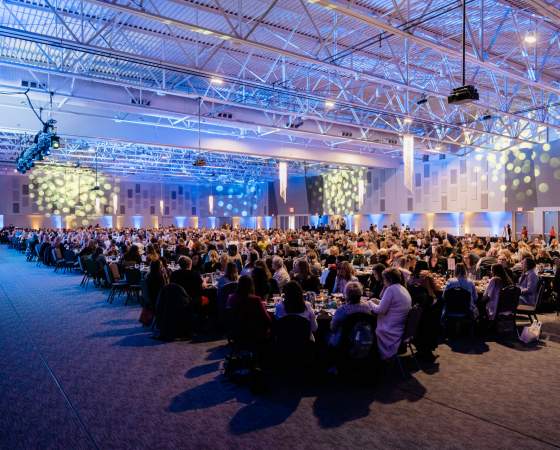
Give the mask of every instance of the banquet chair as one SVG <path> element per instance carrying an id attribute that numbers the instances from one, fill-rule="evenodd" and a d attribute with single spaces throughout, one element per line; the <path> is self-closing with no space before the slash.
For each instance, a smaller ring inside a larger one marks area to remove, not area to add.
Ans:
<path id="1" fill-rule="evenodd" d="M 141 284 L 142 278 L 141 273 L 139 269 L 129 267 L 125 269 L 124 273 L 124 277 L 127 284 L 127 296 L 125 302 L 126 306 L 132 293 L 135 296 L 138 303 L 140 302 L 140 296 L 142 288 Z"/>
<path id="2" fill-rule="evenodd" d="M 230 295 L 236 292 L 238 283 L 236 282 L 231 282 L 226 284 L 217 291 L 217 308 L 218 320 L 219 326 L 225 326 L 227 317 L 226 316 L 226 310 L 227 300 Z"/>
<path id="3" fill-rule="evenodd" d="M 65 272 L 69 270 L 71 271 L 74 270 L 79 269 L 79 265 L 77 256 L 76 255 L 72 250 L 68 249 L 67 248 L 64 252 L 64 270 Z"/>
<path id="4" fill-rule="evenodd" d="M 426 287 L 419 285 L 410 285 L 406 288 L 411 296 L 413 306 L 414 305 L 418 305 L 423 308 L 428 308 L 432 306 L 433 300 L 430 296 Z"/>
<path id="5" fill-rule="evenodd" d="M 340 374 L 355 377 L 363 377 L 363 379 L 371 379 L 375 369 L 376 354 L 377 350 L 375 330 L 376 326 L 376 318 L 374 315 L 365 313 L 355 313 L 348 316 L 344 321 L 342 325 L 339 345 L 336 349 L 336 365 Z M 370 328 L 372 341 L 371 346 L 366 356 L 360 357 L 356 357 L 352 352 L 354 342 L 353 337 L 355 329 L 360 326 L 366 326 Z"/>
<path id="6" fill-rule="evenodd" d="M 401 341 L 401 346 L 410 351 L 411 356 L 419 370 L 421 370 L 414 347 L 414 340 L 417 334 L 423 310 L 419 304 L 414 304 L 408 313 L 403 334 Z M 397 353 L 395 357 L 400 369 L 402 376 L 405 377 L 405 373 L 403 363 L 402 364 L 403 355 Z"/>
<path id="7" fill-rule="evenodd" d="M 56 247 L 51 249 L 52 261 L 53 259 L 54 267 L 54 272 L 57 272 L 59 269 L 64 268 L 65 262 L 64 258 L 59 248 Z"/>
<path id="8" fill-rule="evenodd" d="M 156 310 L 156 317 L 157 327 L 160 333 L 159 338 L 165 340 L 190 339 L 192 334 L 192 322 L 191 299 L 182 286 L 174 283 L 170 283 L 162 288 L 158 298 Z"/>
<path id="9" fill-rule="evenodd" d="M 97 265 L 95 261 L 90 257 L 86 257 L 82 260 L 85 270 L 85 275 L 83 279 L 83 285 L 87 290 L 90 280 L 93 280 L 94 286 L 97 287 L 98 285 L 98 280 Z"/>
<path id="10" fill-rule="evenodd" d="M 104 273 L 105 279 L 109 286 L 110 290 L 107 300 L 108 303 L 112 303 L 117 293 L 119 296 L 127 290 L 128 284 L 126 281 L 119 280 L 115 280 L 111 271 L 108 265 L 104 265 Z"/>
<path id="11" fill-rule="evenodd" d="M 449 322 L 453 321 L 457 325 L 463 322 L 468 322 L 470 329 L 471 337 L 474 333 L 474 322 L 470 306 L 471 304 L 471 294 L 464 289 L 458 287 L 445 290 L 443 297 L 443 311 L 442 320 L 445 328 L 447 328 Z"/>
<path id="12" fill-rule="evenodd" d="M 536 313 L 537 309 L 539 305 L 546 293 L 546 283 L 539 277 L 537 288 L 537 294 L 536 301 L 534 305 L 519 304 L 516 310 L 516 317 L 521 316 L 525 317 L 532 322 L 533 320 L 538 321 L 538 317 Z"/>
<path id="13" fill-rule="evenodd" d="M 495 319 L 497 325 L 498 325 L 504 322 L 509 322 L 517 334 L 516 319 L 516 312 L 519 305 L 520 289 L 514 285 L 504 287 L 500 291 Z"/>
<path id="14" fill-rule="evenodd" d="M 274 322 L 273 327 L 273 347 L 272 363 L 278 369 L 290 371 L 309 369 L 313 361 L 312 343 L 310 340 L 311 333 L 309 320 L 297 315 L 288 315 Z"/>
<path id="15" fill-rule="evenodd" d="M 43 256 L 42 249 L 44 248 L 45 244 L 46 243 L 40 243 L 35 246 L 36 257 L 37 257 L 36 261 L 36 265 L 37 267 L 43 264 Z"/>

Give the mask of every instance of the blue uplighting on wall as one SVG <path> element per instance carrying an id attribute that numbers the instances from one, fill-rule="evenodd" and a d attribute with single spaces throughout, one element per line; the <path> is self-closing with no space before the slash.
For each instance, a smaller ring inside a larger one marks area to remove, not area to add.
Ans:
<path id="1" fill-rule="evenodd" d="M 59 229 L 62 228 L 62 217 L 59 215 L 52 215 L 52 220 L 54 227 Z"/>
<path id="2" fill-rule="evenodd" d="M 109 215 L 105 215 L 107 216 L 101 216 L 99 219 L 100 225 L 105 228 L 112 228 L 113 226 L 113 217 Z"/>
<path id="3" fill-rule="evenodd" d="M 493 236 L 497 236 L 501 235 L 503 228 L 508 222 L 509 217 L 509 213 L 502 211 L 496 212 L 488 212 L 484 213 L 487 219 L 490 223 L 491 233 Z"/>
<path id="4" fill-rule="evenodd" d="M 140 228 L 142 227 L 143 217 L 141 216 L 132 216 L 132 220 L 134 228 Z"/>
<path id="5" fill-rule="evenodd" d="M 410 227 L 415 215 L 414 213 L 401 213 L 400 216 L 400 223 L 402 224 L 406 227 Z"/>
<path id="6" fill-rule="evenodd" d="M 369 214 L 368 217 L 370 224 L 376 225 L 378 228 L 380 227 L 383 220 L 384 214 Z"/>
<path id="7" fill-rule="evenodd" d="M 272 228 L 272 216 L 264 216 L 264 224 L 265 228 Z"/>
<path id="8" fill-rule="evenodd" d="M 184 216 L 176 216 L 175 218 L 176 226 L 180 228 L 184 228 L 185 227 L 186 217 Z"/>
<path id="9" fill-rule="evenodd" d="M 311 215 L 309 218 L 309 220 L 310 226 L 314 227 L 318 227 L 319 223 L 319 216 L 317 215 Z"/>

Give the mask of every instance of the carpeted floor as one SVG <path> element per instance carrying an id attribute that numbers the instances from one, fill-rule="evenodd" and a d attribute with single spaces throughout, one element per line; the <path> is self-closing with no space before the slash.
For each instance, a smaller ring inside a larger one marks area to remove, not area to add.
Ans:
<path id="1" fill-rule="evenodd" d="M 335 384 L 304 388 L 283 383 L 272 387 L 267 394 L 258 397 L 223 380 L 220 363 L 226 351 L 223 341 L 199 343 L 162 343 L 149 338 L 151 333 L 138 324 L 139 307 L 105 303 L 106 293 L 91 287 L 86 291 L 79 287 L 79 275 L 54 274 L 51 268 L 37 268 L 15 252 L 0 246 L 0 449 L 144 449 L 409 448 L 551 448 L 560 446 L 560 376 L 560 320 L 553 314 L 545 316 L 543 343 L 530 349 L 520 344 L 462 342 L 439 347 L 439 364 L 412 373 L 412 377 L 404 381 L 397 371 L 375 389 Z"/>

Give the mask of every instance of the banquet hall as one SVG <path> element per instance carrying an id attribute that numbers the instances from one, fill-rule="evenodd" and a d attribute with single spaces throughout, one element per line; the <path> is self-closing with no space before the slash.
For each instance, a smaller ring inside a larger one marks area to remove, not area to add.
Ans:
<path id="1" fill-rule="evenodd" d="M 560 438 L 556 420 L 560 413 L 560 295 L 560 87 L 558 80 L 560 5 L 547 0 L 0 0 L 0 412 L 0 449 L 473 448 L 559 448 Z"/>

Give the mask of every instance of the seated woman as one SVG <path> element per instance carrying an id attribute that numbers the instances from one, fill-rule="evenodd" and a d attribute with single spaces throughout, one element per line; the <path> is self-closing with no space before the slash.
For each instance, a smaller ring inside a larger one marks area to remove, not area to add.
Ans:
<path id="1" fill-rule="evenodd" d="M 536 258 L 536 262 L 537 264 L 550 265 L 552 264 L 552 259 L 550 253 L 544 248 L 540 248 L 537 253 Z"/>
<path id="2" fill-rule="evenodd" d="M 147 290 L 149 297 L 145 306 L 149 308 L 151 311 L 155 311 L 155 308 L 161 289 L 169 283 L 169 278 L 167 272 L 163 267 L 159 259 L 154 261 L 150 265 L 150 270 L 146 278 Z"/>
<path id="3" fill-rule="evenodd" d="M 380 263 L 374 265 L 372 269 L 372 273 L 369 280 L 369 289 L 371 292 L 371 296 L 375 298 L 380 298 L 384 285 L 382 277 L 382 273 L 387 267 Z"/>
<path id="4" fill-rule="evenodd" d="M 430 271 L 444 276 L 447 271 L 447 261 L 442 255 L 442 251 L 441 247 L 437 246 L 433 248 L 435 248 L 435 253 L 433 250 L 428 263 Z"/>
<path id="5" fill-rule="evenodd" d="M 142 261 L 141 255 L 140 255 L 138 246 L 134 245 L 131 245 L 127 252 L 124 254 L 123 259 L 123 264 L 125 267 L 129 266 L 133 266 L 137 264 L 140 264 Z"/>
<path id="6" fill-rule="evenodd" d="M 252 278 L 255 289 L 255 294 L 264 300 L 269 300 L 273 294 L 278 293 L 278 289 L 277 285 L 264 261 L 257 260 L 249 276 Z"/>
<path id="7" fill-rule="evenodd" d="M 261 298 L 255 295 L 254 286 L 253 282 L 250 276 L 240 276 L 238 283 L 237 291 L 229 296 L 227 303 L 227 307 L 231 314 L 231 332 L 234 342 L 244 348 L 258 349 L 268 338 L 272 321 Z"/>
<path id="8" fill-rule="evenodd" d="M 315 314 L 310 303 L 304 301 L 303 291 L 300 285 L 294 281 L 290 281 L 283 288 L 284 297 L 283 301 L 277 304 L 275 310 L 275 318 L 280 319 L 288 315 L 297 315 L 304 318 L 310 322 L 311 333 L 313 333 L 317 330 L 318 326 Z M 309 339 L 314 340 L 312 335 L 311 335 Z"/>
<path id="9" fill-rule="evenodd" d="M 413 299 L 415 303 L 419 303 L 424 308 L 431 307 L 436 299 L 437 292 L 437 288 L 433 277 L 429 271 L 428 262 L 419 259 L 416 264 L 407 284 L 409 291 L 419 291 L 418 287 L 424 289 L 423 298 L 415 298 Z"/>
<path id="10" fill-rule="evenodd" d="M 343 261 L 338 264 L 337 273 L 333 288 L 332 293 L 340 293 L 344 294 L 347 283 L 351 281 L 358 281 L 353 268 L 349 261 Z"/>
<path id="11" fill-rule="evenodd" d="M 309 291 L 319 293 L 320 289 L 320 283 L 319 278 L 311 273 L 310 265 L 307 260 L 303 259 L 299 259 L 296 263 L 295 272 L 298 274 L 294 276 L 294 280 L 297 281 L 303 290 L 304 291 Z"/>
<path id="12" fill-rule="evenodd" d="M 428 269 L 428 263 L 423 260 L 418 260 L 415 265 L 411 276 L 407 284 L 407 288 L 411 296 L 413 305 L 418 304 L 422 309 L 421 316 L 415 340 L 415 345 L 418 351 L 419 358 L 432 363 L 438 357 L 432 353 L 437 349 L 440 332 L 440 321 L 442 310 L 441 302 L 437 302 L 437 288 L 434 280 Z"/>
<path id="13" fill-rule="evenodd" d="M 222 288 L 227 284 L 237 281 L 239 277 L 236 263 L 230 261 L 226 264 L 225 271 L 224 275 L 217 279 L 217 287 L 219 291 Z"/>
<path id="14" fill-rule="evenodd" d="M 219 261 L 219 256 L 216 250 L 210 250 L 208 253 L 208 261 L 204 264 L 203 269 L 203 273 L 212 273 L 220 270 L 221 268 L 220 259 Z"/>
<path id="15" fill-rule="evenodd" d="M 501 288 L 513 285 L 513 282 L 506 272 L 506 271 L 502 264 L 494 264 L 491 268 L 492 277 L 484 293 L 483 300 L 483 304 L 485 304 L 485 309 L 488 320 L 493 321 L 496 315 Z"/>
<path id="16" fill-rule="evenodd" d="M 407 290 L 401 283 L 401 274 L 399 270 L 391 267 L 383 272 L 383 278 L 385 286 L 381 300 L 372 304 L 372 309 L 373 313 L 377 314 L 377 323 L 376 332 L 379 354 L 382 360 L 392 358 L 397 352 L 400 345 L 408 313 L 411 307 L 411 297 Z"/>
<path id="17" fill-rule="evenodd" d="M 149 264 L 154 261 L 159 259 L 159 256 L 156 251 L 153 245 L 149 243 L 146 247 L 146 264 Z"/>

